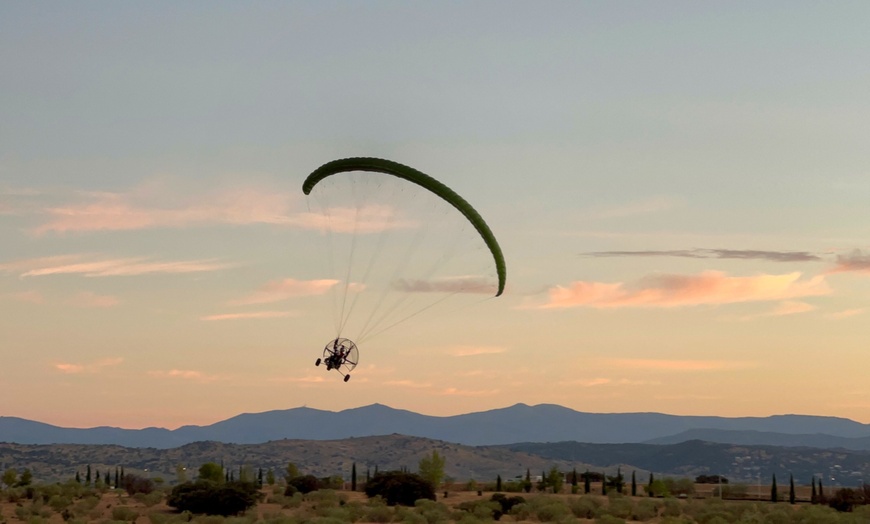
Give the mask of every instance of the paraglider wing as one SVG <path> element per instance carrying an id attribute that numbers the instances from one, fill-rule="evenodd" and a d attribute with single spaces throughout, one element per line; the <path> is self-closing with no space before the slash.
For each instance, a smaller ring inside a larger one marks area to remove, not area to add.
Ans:
<path id="1" fill-rule="evenodd" d="M 435 194 L 458 210 L 462 215 L 466 217 L 480 235 L 491 252 L 494 260 L 498 277 L 498 289 L 495 297 L 499 296 L 503 293 L 506 279 L 506 267 L 502 252 L 491 230 L 477 211 L 463 198 L 450 188 L 428 175 L 408 166 L 392 161 L 384 159 L 364 157 L 355 157 L 331 161 L 319 167 L 308 176 L 303 184 L 303 191 L 307 196 L 321 180 L 335 174 L 354 171 L 365 171 L 376 172 L 394 176 L 408 181 L 424 188 Z"/>

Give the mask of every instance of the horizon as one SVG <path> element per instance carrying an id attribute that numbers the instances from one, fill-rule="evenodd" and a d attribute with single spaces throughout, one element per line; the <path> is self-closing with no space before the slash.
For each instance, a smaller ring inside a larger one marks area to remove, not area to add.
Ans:
<path id="1" fill-rule="evenodd" d="M 154 426 L 128 427 L 116 426 L 106 423 L 89 426 L 62 426 L 48 421 L 1 415 L 0 418 L 17 418 L 28 421 L 46 424 L 65 429 L 91 429 L 105 427 L 116 429 L 129 430 L 158 429 L 173 431 L 186 426 L 203 427 L 222 422 L 242 415 L 258 415 L 275 412 L 282 412 L 300 409 L 308 409 L 336 414 L 347 411 L 379 406 L 398 411 L 407 411 L 424 416 L 438 418 L 446 418 L 464 415 L 470 415 L 520 406 L 530 407 L 553 406 L 572 410 L 579 413 L 595 415 L 623 415 L 650 414 L 683 417 L 705 417 L 729 419 L 762 419 L 778 417 L 798 417 L 831 418 L 850 421 L 870 426 L 870 424 L 845 417 L 840 417 L 795 413 L 780 413 L 758 416 L 729 416 L 690 414 L 677 414 L 651 411 L 631 412 L 592 412 L 575 410 L 561 405 L 548 403 L 536 404 L 530 404 L 519 402 L 511 405 L 480 411 L 459 412 L 445 415 L 434 415 L 402 408 L 398 408 L 381 403 L 377 403 L 334 410 L 316 408 L 309 406 L 299 406 L 255 412 L 243 412 L 220 419 L 200 424 L 182 424 L 174 427 Z"/>
<path id="2" fill-rule="evenodd" d="M 869 351 L 870 237 L 867 220 L 870 189 L 868 73 L 859 67 L 870 44 L 870 3 L 826 4 L 777 0 L 756 4 L 690 2 L 482 2 L 407 4 L 384 0 L 355 4 L 333 1 L 240 3 L 196 0 L 182 4 L 160 1 L 130 4 L 0 3 L 0 327 L 0 413 L 62 426 L 179 427 L 300 404 L 333 410 L 376 403 L 440 416 L 516 404 L 554 404 L 585 412 L 653 412 L 732 417 L 806 412 L 870 423 Z M 494 299 L 498 261 L 478 223 L 417 185 L 367 172 L 330 177 L 305 195 L 302 182 L 321 165 L 347 157 L 378 157 L 408 165 L 438 180 L 466 200 L 491 229 L 507 264 L 506 291 Z M 359 364 L 348 382 L 314 362 L 339 335 L 358 344 Z"/>

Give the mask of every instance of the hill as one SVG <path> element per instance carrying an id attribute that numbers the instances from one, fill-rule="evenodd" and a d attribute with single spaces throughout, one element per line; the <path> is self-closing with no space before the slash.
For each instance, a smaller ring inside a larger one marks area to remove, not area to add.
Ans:
<path id="1" fill-rule="evenodd" d="M 184 426 L 176 429 L 148 428 L 137 430 L 107 427 L 83 429 L 64 428 L 13 417 L 0 417 L 0 441 L 28 444 L 110 444 L 131 447 L 173 448 L 194 442 L 207 441 L 242 444 L 254 444 L 283 439 L 332 440 L 396 433 L 474 446 L 508 444 L 518 442 L 546 442 L 573 441 L 593 443 L 638 443 L 668 437 L 692 430 L 715 430 L 769 432 L 793 435 L 817 435 L 816 444 L 821 447 L 834 447 L 825 440 L 827 436 L 843 439 L 870 438 L 870 426 L 843 418 L 794 415 L 736 418 L 668 415 L 657 413 L 600 414 L 580 412 L 556 405 L 544 404 L 533 406 L 522 404 L 487 411 L 444 417 L 427 416 L 378 404 L 334 412 L 304 407 L 240 415 L 206 426 Z"/>

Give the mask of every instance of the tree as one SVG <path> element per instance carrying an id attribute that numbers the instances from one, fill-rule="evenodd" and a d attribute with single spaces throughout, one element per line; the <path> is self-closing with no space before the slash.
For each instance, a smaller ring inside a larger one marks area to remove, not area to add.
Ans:
<path id="1" fill-rule="evenodd" d="M 258 469 L 257 481 L 259 486 L 262 487 L 264 484 L 264 475 L 263 470 L 260 466 Z"/>
<path id="2" fill-rule="evenodd" d="M 603 475 L 602 482 L 602 495 L 606 495 L 607 493 L 607 482 L 606 475 Z"/>
<path id="3" fill-rule="evenodd" d="M 654 482 L 654 476 L 653 472 L 650 472 L 648 484 L 647 489 L 647 491 L 650 496 L 654 496 L 653 484 Z"/>
<path id="4" fill-rule="evenodd" d="M 211 481 L 219 484 L 225 480 L 221 465 L 212 462 L 208 462 L 200 466 L 198 479 Z"/>
<path id="5" fill-rule="evenodd" d="M 813 475 L 812 480 L 811 504 L 817 504 L 818 502 L 817 498 L 816 481 L 815 477 Z"/>
<path id="6" fill-rule="evenodd" d="M 770 498 L 771 502 L 778 502 L 778 496 L 776 478 L 774 473 L 772 476 L 771 494 Z"/>
<path id="7" fill-rule="evenodd" d="M 230 516 L 239 514 L 256 504 L 260 497 L 259 490 L 255 482 L 243 482 L 239 481 L 218 484 L 210 480 L 198 480 L 194 482 L 187 482 L 174 487 L 167 499 L 167 505 L 176 508 L 179 512 L 184 511 L 214 515 Z"/>
<path id="8" fill-rule="evenodd" d="M 81 477 L 79 472 L 77 470 L 76 472 L 75 479 L 76 483 L 81 483 Z"/>
<path id="9" fill-rule="evenodd" d="M 91 484 L 92 474 L 90 465 L 88 463 L 86 470 L 86 472 L 85 485 L 89 486 Z"/>
<path id="10" fill-rule="evenodd" d="M 276 483 L 276 478 L 273 470 L 269 469 L 266 474 L 266 481 L 268 485 L 272 486 Z"/>
<path id="11" fill-rule="evenodd" d="M 17 470 L 13 468 L 9 468 L 3 473 L 2 478 L 2 482 L 9 488 L 13 487 L 17 483 L 18 475 Z"/>
<path id="12" fill-rule="evenodd" d="M 532 485 L 530 474 L 530 471 L 527 467 L 527 470 L 523 485 L 523 488 L 526 493 L 528 493 L 531 491 Z"/>
<path id="13" fill-rule="evenodd" d="M 183 465 L 179 464 L 175 467 L 176 472 L 176 476 L 178 483 L 182 483 L 187 482 L 188 478 L 187 477 L 186 469 Z"/>
<path id="14" fill-rule="evenodd" d="M 576 468 L 572 468 L 572 473 L 571 480 L 572 490 L 576 491 L 576 487 L 578 483 Z"/>
<path id="15" fill-rule="evenodd" d="M 631 495 L 633 496 L 637 496 L 636 472 L 633 470 L 632 474 L 631 483 Z"/>
<path id="16" fill-rule="evenodd" d="M 435 493 L 430 482 L 415 474 L 397 471 L 375 474 L 371 480 L 365 484 L 365 492 L 368 497 L 380 496 L 391 506 L 397 505 L 414 506 L 416 501 L 422 499 L 436 500 Z"/>
<path id="17" fill-rule="evenodd" d="M 119 475 L 119 470 L 117 466 L 116 465 L 114 476 L 114 483 L 113 485 L 115 489 L 119 488 L 120 484 Z"/>
<path id="18" fill-rule="evenodd" d="M 142 477 L 134 474 L 130 474 L 125 476 L 122 486 L 125 491 L 130 495 L 138 493 L 148 494 L 154 491 L 156 487 L 154 482 L 151 478 Z"/>
<path id="19" fill-rule="evenodd" d="M 584 492 L 585 494 L 589 494 L 591 490 L 590 480 L 590 473 L 588 469 L 587 468 L 585 475 L 583 476 L 584 480 Z"/>
<path id="20" fill-rule="evenodd" d="M 357 489 L 357 474 L 356 463 L 354 462 L 352 463 L 351 482 L 351 491 L 356 491 Z"/>
<path id="21" fill-rule="evenodd" d="M 500 475 L 500 474 L 497 475 L 496 486 L 496 491 L 498 492 L 502 491 L 502 479 Z"/>
<path id="22" fill-rule="evenodd" d="M 293 478 L 288 481 L 287 495 L 292 495 L 292 493 L 298 492 L 305 494 L 322 489 L 324 486 L 323 482 L 315 476 L 309 474 L 309 475 L 298 476 Z"/>
<path id="23" fill-rule="evenodd" d="M 564 481 L 564 475 L 558 470 L 556 466 L 552 466 L 546 478 L 548 486 L 552 487 L 554 493 L 560 493 L 562 489 Z"/>
<path id="24" fill-rule="evenodd" d="M 822 480 L 821 477 L 818 481 L 818 494 L 817 501 L 821 503 L 825 503 L 826 502 L 824 493 L 823 488 Z"/>
<path id="25" fill-rule="evenodd" d="M 613 487 L 617 492 L 622 493 L 624 485 L 624 477 L 621 472 L 621 468 L 618 468 L 616 476 L 607 476 L 607 483 L 608 487 Z"/>
<path id="26" fill-rule="evenodd" d="M 293 463 L 289 462 L 285 469 L 284 475 L 285 481 L 289 482 L 290 479 L 300 476 L 299 468 Z"/>
<path id="27" fill-rule="evenodd" d="M 789 503 L 791 504 L 795 504 L 795 487 L 794 483 L 793 476 L 794 475 L 790 474 L 790 482 L 789 499 Z"/>
<path id="28" fill-rule="evenodd" d="M 17 486 L 22 487 L 29 486 L 32 482 L 33 476 L 31 471 L 29 468 L 25 468 L 22 473 L 18 481 Z"/>
<path id="29" fill-rule="evenodd" d="M 418 470 L 420 477 L 432 484 L 433 490 L 438 488 L 441 484 L 444 474 L 445 459 L 438 454 L 437 450 L 433 450 L 430 455 L 425 456 L 419 461 Z"/>

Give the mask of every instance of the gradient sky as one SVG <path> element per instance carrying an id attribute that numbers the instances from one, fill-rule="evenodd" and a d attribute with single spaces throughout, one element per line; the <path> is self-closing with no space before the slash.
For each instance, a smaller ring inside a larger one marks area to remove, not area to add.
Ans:
<path id="1" fill-rule="evenodd" d="M 450 415 L 526 403 L 557 403 L 580 411 L 752 416 L 791 413 L 840 416 L 870 423 L 870 245 L 870 32 L 870 3 L 857 2 L 421 2 L 3 2 L 0 12 L 0 413 L 67 426 L 169 427 L 211 423 L 241 413 L 306 406 L 337 411 L 376 402 L 432 415 Z M 324 307 L 318 236 L 302 220 L 309 208 L 300 183 L 316 166 L 347 155 L 385 157 L 417 167 L 453 187 L 479 210 L 498 237 L 508 263 L 508 287 L 503 297 L 478 302 L 456 314 L 420 315 L 362 349 L 361 364 L 348 384 L 312 363 L 333 334 L 331 310 Z"/>

